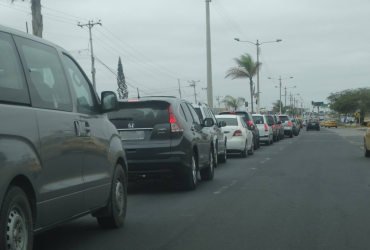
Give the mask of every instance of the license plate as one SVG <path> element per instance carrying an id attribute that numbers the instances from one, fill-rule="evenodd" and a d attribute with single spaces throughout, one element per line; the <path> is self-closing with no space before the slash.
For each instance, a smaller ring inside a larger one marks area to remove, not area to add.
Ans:
<path id="1" fill-rule="evenodd" d="M 144 131 L 120 131 L 120 135 L 123 141 L 124 140 L 141 140 L 145 138 L 145 136 Z"/>

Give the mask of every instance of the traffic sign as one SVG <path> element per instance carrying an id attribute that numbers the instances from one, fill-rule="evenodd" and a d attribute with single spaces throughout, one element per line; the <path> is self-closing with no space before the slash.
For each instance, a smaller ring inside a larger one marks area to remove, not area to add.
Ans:
<path id="1" fill-rule="evenodd" d="M 354 115 L 356 117 L 360 116 L 359 115 L 359 113 L 355 112 Z"/>

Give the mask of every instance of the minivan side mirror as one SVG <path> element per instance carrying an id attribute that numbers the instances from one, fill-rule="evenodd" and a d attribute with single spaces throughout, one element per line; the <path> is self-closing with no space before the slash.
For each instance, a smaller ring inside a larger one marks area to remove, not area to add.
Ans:
<path id="1" fill-rule="evenodd" d="M 214 122 L 212 118 L 205 118 L 203 122 L 203 126 L 206 127 L 210 127 L 214 126 Z"/>
<path id="2" fill-rule="evenodd" d="M 102 113 L 106 113 L 114 111 L 117 111 L 119 108 L 119 104 L 117 96 L 113 91 L 105 91 L 101 93 L 101 111 Z"/>
<path id="3" fill-rule="evenodd" d="M 219 123 L 219 127 L 226 127 L 226 125 L 227 125 L 225 121 L 220 121 Z"/>

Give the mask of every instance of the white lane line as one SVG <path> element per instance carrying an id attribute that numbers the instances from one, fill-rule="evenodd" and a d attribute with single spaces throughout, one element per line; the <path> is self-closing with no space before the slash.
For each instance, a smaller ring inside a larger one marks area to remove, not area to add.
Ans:
<path id="1" fill-rule="evenodd" d="M 249 168 L 255 170 L 257 168 Z"/>
<path id="2" fill-rule="evenodd" d="M 233 180 L 231 184 L 228 186 L 223 187 L 217 191 L 213 193 L 215 194 L 219 194 L 223 192 L 229 188 L 230 187 L 234 185 L 237 181 L 238 180 Z"/>
<path id="3" fill-rule="evenodd" d="M 271 158 L 266 158 L 265 160 L 260 163 L 263 163 L 267 162 L 267 161 Z"/>

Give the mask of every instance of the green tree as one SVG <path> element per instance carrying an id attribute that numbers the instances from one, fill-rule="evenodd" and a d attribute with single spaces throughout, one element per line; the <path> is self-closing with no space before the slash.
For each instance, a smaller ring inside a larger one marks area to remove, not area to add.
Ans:
<path id="1" fill-rule="evenodd" d="M 32 21 L 32 25 L 33 35 L 37 36 L 41 38 L 42 38 L 43 28 L 43 18 L 41 14 L 41 0 L 32 0 L 30 1 L 31 5 Z M 17 0 L 11 0 L 12 3 L 16 1 Z M 26 0 L 21 0 L 24 1 Z"/>
<path id="2" fill-rule="evenodd" d="M 119 57 L 118 65 L 117 76 L 117 83 L 118 87 L 117 91 L 119 96 L 119 99 L 124 99 L 128 98 L 128 92 L 127 85 L 125 82 L 125 78 L 123 70 L 123 67 L 121 62 L 121 58 Z"/>
<path id="3" fill-rule="evenodd" d="M 224 99 L 223 101 L 228 108 L 232 108 L 235 112 L 241 105 L 242 107 L 245 103 L 245 98 L 241 97 L 235 98 L 231 96 L 227 95 Z"/>
<path id="4" fill-rule="evenodd" d="M 253 113 L 253 96 L 254 92 L 253 87 L 253 78 L 261 67 L 262 64 L 254 61 L 251 55 L 250 55 L 246 53 L 245 54 L 240 56 L 240 58 L 235 58 L 233 59 L 237 65 L 236 67 L 233 67 L 229 69 L 226 73 L 225 79 L 226 78 L 230 77 L 234 80 L 235 79 L 242 79 L 246 78 L 249 79 L 250 87 L 251 105 L 251 109 Z"/>
<path id="5" fill-rule="evenodd" d="M 279 100 L 275 101 L 277 102 L 272 103 L 273 105 L 273 110 L 272 108 L 273 113 L 280 113 L 280 104 L 281 106 L 282 115 L 283 114 L 290 108 L 286 106 L 284 108 L 283 102 L 282 102 Z"/>

